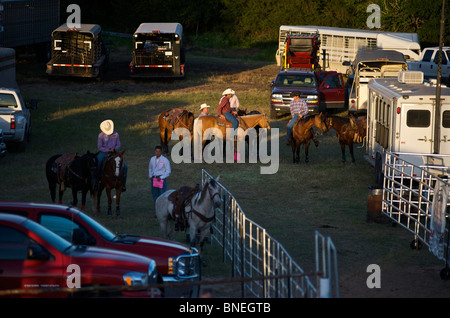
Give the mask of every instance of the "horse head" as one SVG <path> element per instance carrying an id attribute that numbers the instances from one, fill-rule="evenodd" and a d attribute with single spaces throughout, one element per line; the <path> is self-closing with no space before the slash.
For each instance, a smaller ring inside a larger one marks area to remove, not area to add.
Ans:
<path id="1" fill-rule="evenodd" d="M 202 201 L 208 196 L 211 201 L 212 201 L 214 208 L 216 208 L 220 207 L 222 200 L 221 202 L 220 188 L 218 182 L 220 176 L 216 178 L 218 179 L 211 179 L 205 183 L 202 190 L 201 197 L 201 201 Z"/>
<path id="2" fill-rule="evenodd" d="M 315 126 L 324 133 L 328 133 L 326 132 L 331 128 L 328 128 L 332 126 L 328 125 L 327 124 L 327 117 L 326 119 L 322 112 L 321 113 L 314 116 L 313 118 L 314 122 L 314 126 Z"/>
<path id="3" fill-rule="evenodd" d="M 107 166 L 105 166 L 105 171 L 107 167 L 115 172 L 114 175 L 118 178 L 123 169 L 123 155 L 125 151 L 125 150 L 121 152 L 116 152 L 115 150 L 109 158 L 108 156 L 108 159 Z"/>

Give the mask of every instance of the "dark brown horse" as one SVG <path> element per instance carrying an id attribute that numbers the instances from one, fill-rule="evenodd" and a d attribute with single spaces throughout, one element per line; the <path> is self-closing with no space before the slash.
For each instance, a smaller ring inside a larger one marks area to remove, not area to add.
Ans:
<path id="1" fill-rule="evenodd" d="M 102 170 L 100 178 L 101 181 L 97 193 L 97 213 L 95 214 L 100 214 L 100 202 L 101 194 L 104 188 L 107 195 L 108 203 L 108 215 L 111 215 L 112 198 L 111 193 L 113 189 L 115 189 L 116 205 L 116 217 L 120 216 L 120 203 L 121 193 L 125 183 L 125 173 L 123 155 L 125 150 L 121 152 L 114 152 L 107 156 L 104 160 L 104 167 Z"/>
<path id="2" fill-rule="evenodd" d="M 184 109 L 175 108 L 164 111 L 160 114 L 158 119 L 160 131 L 160 138 L 162 149 L 164 153 L 168 153 L 168 145 L 171 139 L 172 133 L 174 129 L 179 128 L 184 128 L 188 129 L 191 134 L 191 138 L 192 140 L 193 132 L 194 114 Z M 180 136 L 180 140 L 182 140 L 183 136 Z"/>
<path id="3" fill-rule="evenodd" d="M 305 146 L 305 162 L 309 162 L 309 147 L 311 140 L 315 138 L 312 129 L 313 126 L 317 127 L 321 132 L 326 133 L 328 129 L 325 123 L 324 119 L 324 115 L 321 113 L 306 118 L 302 118 L 297 120 L 293 127 L 291 135 L 289 138 L 289 141 L 292 148 L 293 158 L 293 163 L 300 163 L 300 147 L 303 143 Z M 316 142 L 316 147 L 318 144 Z"/>
<path id="4" fill-rule="evenodd" d="M 355 137 L 357 133 L 358 129 L 355 117 L 352 117 L 328 116 L 326 120 L 327 126 L 334 129 L 336 133 L 337 138 L 341 148 L 342 158 L 342 164 L 345 164 L 346 162 L 345 146 L 347 145 L 349 149 L 351 157 L 351 164 L 354 165 L 355 163 L 355 159 L 353 149 L 353 145 L 355 142 Z"/>

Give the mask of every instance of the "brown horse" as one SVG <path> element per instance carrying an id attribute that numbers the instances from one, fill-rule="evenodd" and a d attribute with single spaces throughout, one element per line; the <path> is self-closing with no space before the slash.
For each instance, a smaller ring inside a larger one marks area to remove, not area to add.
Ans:
<path id="1" fill-rule="evenodd" d="M 356 117 L 355 119 L 352 114 L 349 118 L 352 123 L 353 127 L 357 128 L 356 129 L 356 132 L 354 138 L 354 143 L 362 143 L 364 140 L 366 136 L 367 130 L 367 117 L 363 115 L 361 116 Z"/>
<path id="2" fill-rule="evenodd" d="M 292 131 L 291 135 L 289 138 L 290 144 L 292 148 L 293 158 L 293 163 L 300 163 L 300 147 L 303 143 L 305 146 L 305 163 L 309 162 L 309 146 L 312 138 L 314 140 L 314 135 L 312 129 L 313 125 L 324 133 L 325 133 L 329 130 L 324 120 L 324 115 L 321 113 L 305 118 L 299 118 L 294 125 Z M 316 142 L 316 147 L 318 144 Z"/>
<path id="3" fill-rule="evenodd" d="M 327 126 L 334 129 L 336 133 L 337 138 L 341 148 L 342 158 L 342 164 L 345 164 L 346 162 L 345 146 L 347 145 L 349 149 L 351 157 L 351 164 L 354 165 L 355 163 L 355 159 L 353 149 L 354 140 L 358 130 L 356 119 L 353 117 L 328 116 L 326 120 Z"/>
<path id="4" fill-rule="evenodd" d="M 270 125 L 267 118 L 266 114 L 254 114 L 252 115 L 238 116 L 237 118 L 239 122 L 239 128 L 237 134 L 237 144 L 235 148 L 237 150 L 241 149 L 240 144 L 245 136 L 246 131 L 251 128 L 256 130 L 257 134 L 259 133 L 259 129 L 261 128 L 270 130 Z M 202 142 L 202 148 L 203 150 L 207 140 L 204 136 L 205 130 L 212 129 L 217 129 L 221 131 L 223 141 L 228 138 L 227 133 L 227 128 L 231 128 L 231 122 L 225 120 L 220 122 L 217 117 L 209 115 L 207 116 L 198 117 L 198 121 L 201 121 L 201 129 L 200 125 L 196 125 L 194 133 L 199 138 L 201 138 Z M 244 136 L 241 136 L 242 132 L 244 132 Z"/>
<path id="5" fill-rule="evenodd" d="M 184 128 L 188 129 L 191 134 L 191 139 L 192 141 L 193 132 L 194 114 L 184 109 L 176 108 L 168 110 L 161 113 L 158 119 L 160 131 L 160 139 L 162 148 L 164 153 L 168 153 L 168 144 L 171 139 L 172 133 L 174 129 L 179 128 Z M 180 136 L 180 140 L 182 140 L 183 136 Z"/>
<path id="6" fill-rule="evenodd" d="M 114 152 L 107 156 L 104 160 L 104 167 L 100 179 L 101 181 L 98 189 L 97 196 L 97 214 L 100 214 L 100 202 L 101 194 L 104 188 L 107 195 L 108 203 L 108 215 L 111 215 L 111 210 L 112 200 L 111 193 L 112 189 L 115 189 L 116 195 L 116 217 L 120 216 L 120 201 L 121 193 L 125 183 L 125 175 L 123 155 L 125 150 L 121 152 Z"/>

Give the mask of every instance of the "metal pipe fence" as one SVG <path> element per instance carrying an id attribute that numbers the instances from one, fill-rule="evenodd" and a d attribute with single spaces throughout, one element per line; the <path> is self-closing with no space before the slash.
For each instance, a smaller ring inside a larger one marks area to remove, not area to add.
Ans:
<path id="1" fill-rule="evenodd" d="M 242 278 L 241 288 L 242 298 L 292 298 L 339 297 L 337 255 L 336 248 L 329 237 L 325 237 L 316 231 L 316 272 L 306 274 L 287 252 L 281 244 L 268 234 L 265 229 L 246 217 L 239 204 L 234 197 L 222 184 L 218 183 L 220 187 L 222 202 L 222 207 L 216 209 L 216 217 L 212 224 L 211 237 L 211 244 L 219 244 L 222 248 L 223 262 L 231 261 L 232 277 Z M 202 169 L 202 185 L 213 177 Z M 252 277 L 262 278 L 264 279 L 247 279 Z"/>
<path id="2" fill-rule="evenodd" d="M 445 261 L 448 274 L 448 219 L 450 202 L 447 198 L 450 188 L 448 177 L 450 169 L 447 163 L 450 159 L 449 155 L 415 154 L 394 154 L 387 151 L 385 159 L 382 204 L 382 213 L 388 216 L 392 222 L 401 226 L 413 234 L 414 238 L 410 245 L 414 249 L 420 249 L 424 245 L 439 259 Z"/>

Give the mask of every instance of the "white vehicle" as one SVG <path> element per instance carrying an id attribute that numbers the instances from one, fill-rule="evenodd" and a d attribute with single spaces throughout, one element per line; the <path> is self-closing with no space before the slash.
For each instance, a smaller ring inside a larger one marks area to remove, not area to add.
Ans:
<path id="1" fill-rule="evenodd" d="M 369 87 L 367 119 L 367 158 L 375 167 L 376 181 L 381 184 L 383 176 L 383 170 L 385 154 L 388 151 L 395 153 L 434 154 L 450 154 L 450 88 L 441 87 L 441 99 L 440 120 L 438 128 L 435 121 L 436 85 L 429 82 L 423 82 L 423 72 L 403 71 L 398 74 L 398 79 L 390 78 L 384 78 L 374 79 L 369 82 Z M 434 136 L 436 127 L 440 132 L 439 143 L 439 149 L 435 149 Z M 420 166 L 424 162 L 411 162 Z M 421 160 L 425 160 L 420 156 L 414 156 Z"/>
<path id="2" fill-rule="evenodd" d="M 373 30 L 366 30 L 318 26 L 301 26 L 281 25 L 279 31 L 279 43 L 276 55 L 277 65 L 281 66 L 282 57 L 284 52 L 284 43 L 287 35 L 292 34 L 319 34 L 321 43 L 320 47 L 321 61 L 320 62 L 322 69 L 338 71 L 338 72 L 345 73 L 348 67 L 342 64 L 345 62 L 352 62 L 355 58 L 358 50 L 362 48 L 373 48 L 398 51 L 404 55 L 406 60 L 418 60 L 421 49 L 417 33 L 409 33 L 389 32 Z M 326 53 L 324 57 L 324 49 Z"/>
<path id="3" fill-rule="evenodd" d="M 408 69 L 412 70 L 421 71 L 423 72 L 426 78 L 437 78 L 438 67 L 439 47 L 430 47 L 423 50 L 419 58 L 419 61 L 412 61 L 408 62 Z M 450 47 L 443 47 L 442 50 L 441 76 L 443 81 L 450 85 Z"/>
<path id="4" fill-rule="evenodd" d="M 348 73 L 349 76 L 347 81 L 348 95 L 348 108 L 349 112 L 365 112 L 367 109 L 368 86 L 369 80 L 375 78 L 388 78 L 390 77 L 397 78 L 399 72 L 402 71 L 407 70 L 407 63 L 402 53 L 392 50 L 368 49 L 360 49 L 355 58 Z"/>

